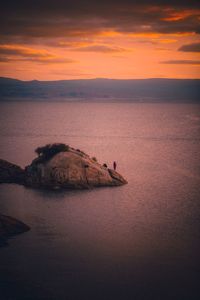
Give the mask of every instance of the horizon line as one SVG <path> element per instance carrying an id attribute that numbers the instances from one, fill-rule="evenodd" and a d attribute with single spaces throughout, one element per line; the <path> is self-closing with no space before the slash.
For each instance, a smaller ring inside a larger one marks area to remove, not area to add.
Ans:
<path id="1" fill-rule="evenodd" d="M 114 80 L 118 81 L 118 80 L 122 81 L 126 81 L 143 80 L 181 80 L 200 80 L 200 78 L 180 78 L 162 77 L 156 77 L 138 78 L 125 78 L 127 79 L 121 78 L 112 78 L 100 77 L 88 78 L 70 79 L 64 79 L 46 80 L 40 80 L 36 79 L 26 80 L 16 78 L 0 76 L 0 79 L 8 79 L 25 82 L 34 82 L 32 81 L 41 82 L 49 82 L 66 81 L 71 81 L 88 80 Z"/>

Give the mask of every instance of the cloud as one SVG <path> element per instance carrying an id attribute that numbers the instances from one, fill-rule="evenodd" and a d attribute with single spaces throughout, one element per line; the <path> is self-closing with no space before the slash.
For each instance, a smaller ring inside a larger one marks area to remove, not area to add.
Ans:
<path id="1" fill-rule="evenodd" d="M 173 64 L 188 65 L 200 65 L 200 60 L 169 60 L 165 61 L 161 61 L 160 63 L 165 64 Z"/>
<path id="2" fill-rule="evenodd" d="M 39 58 L 43 57 L 50 58 L 54 56 L 47 51 L 45 50 L 40 50 L 31 48 L 18 45 L 0 45 L 0 54 L 7 55 L 23 56 L 30 57 L 39 57 Z"/>
<path id="3" fill-rule="evenodd" d="M 178 49 L 179 51 L 188 52 L 200 52 L 200 43 L 190 43 L 192 44 L 187 44 L 182 46 Z"/>
<path id="4" fill-rule="evenodd" d="M 148 1 L 141 0 L 138 5 L 135 1 L 127 0 L 120 1 L 118 0 L 103 0 L 99 1 L 79 0 L 74 1 L 68 0 L 65 1 L 61 0 L 45 0 L 41 1 L 37 0 L 7 0 L 2 3 L 0 15 L 0 34 L 1 40 L 17 38 L 27 38 L 31 39 L 42 38 L 71 37 L 86 37 L 102 33 L 106 34 L 108 32 L 113 34 L 124 33 L 129 34 L 133 33 L 140 34 L 151 34 L 155 33 L 162 34 L 171 34 L 200 33 L 199 19 L 200 13 L 200 6 L 199 1 L 192 0 L 188 1 L 172 0 L 167 1 L 161 0 Z"/>
<path id="5" fill-rule="evenodd" d="M 57 57 L 53 58 L 30 58 L 22 57 L 24 58 L 16 59 L 9 59 L 11 62 L 11 60 L 14 61 L 28 61 L 44 64 L 64 64 L 73 63 L 77 63 L 77 61 L 69 59 L 61 58 L 55 58 Z"/>
<path id="6" fill-rule="evenodd" d="M 51 46 L 51 45 L 55 47 L 71 48 L 86 47 L 94 44 L 93 41 L 94 40 L 87 41 L 89 40 L 85 41 L 81 41 L 80 39 L 76 40 L 68 39 L 69 40 L 50 41 L 49 45 Z"/>
<path id="7" fill-rule="evenodd" d="M 2 63 L 6 62 L 10 62 L 9 58 L 3 56 L 1 57 L 0 55 L 0 62 L 4 62 Z"/>
<path id="8" fill-rule="evenodd" d="M 90 46 L 77 48 L 73 49 L 76 51 L 85 52 L 91 52 L 108 53 L 121 53 L 126 51 L 130 51 L 130 50 L 120 47 L 113 46 L 99 45 L 92 45 Z"/>
<path id="9" fill-rule="evenodd" d="M 58 75 L 66 77 L 67 76 L 72 76 L 76 77 L 83 76 L 95 76 L 91 73 L 80 72 L 78 71 L 77 73 L 77 70 L 72 70 L 68 71 L 53 71 L 54 76 L 55 74 Z"/>
<path id="10" fill-rule="evenodd" d="M 171 51 L 171 49 L 163 47 L 156 47 L 155 50 L 160 51 Z"/>
<path id="11" fill-rule="evenodd" d="M 132 51 L 132 49 L 128 48 L 121 47 L 113 45 L 106 44 L 102 44 L 102 38 L 98 39 L 89 39 L 85 40 L 80 38 L 79 39 L 75 38 L 76 39 L 71 38 L 69 39 L 56 39 L 49 41 L 46 43 L 48 46 L 64 48 L 67 50 L 71 51 L 82 52 L 90 52 L 109 53 L 119 53 Z"/>
<path id="12" fill-rule="evenodd" d="M 97 43 L 92 39 L 83 40 L 79 39 L 73 40 L 75 39 L 61 40 L 58 39 L 58 40 L 55 39 L 48 42 L 47 41 L 48 46 L 58 47 L 63 48 L 65 48 L 70 51 L 86 52 L 90 52 L 109 53 L 118 53 L 131 51 L 132 49 L 125 48 L 113 45 L 112 45 Z"/>
<path id="13" fill-rule="evenodd" d="M 0 45 L 0 62 L 28 61 L 36 62 L 41 63 L 51 63 L 55 64 L 62 63 L 73 63 L 77 61 L 60 57 L 59 57 L 53 54 L 46 50 L 40 49 L 36 49 L 28 47 L 26 47 L 18 45 Z"/>

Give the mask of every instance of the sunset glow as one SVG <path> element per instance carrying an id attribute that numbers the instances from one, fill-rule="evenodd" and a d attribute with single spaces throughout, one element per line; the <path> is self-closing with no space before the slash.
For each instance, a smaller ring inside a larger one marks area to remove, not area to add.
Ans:
<path id="1" fill-rule="evenodd" d="M 25 80 L 50 80 L 92 78 L 102 77 L 107 78 L 180 78 L 200 78 L 200 46 L 199 31 L 200 11 L 198 1 L 169 1 L 167 5 L 164 1 L 141 1 L 141 4 L 135 4 L 130 1 L 102 1 L 98 3 L 89 4 L 89 2 L 80 0 L 73 3 L 69 1 L 27 1 L 8 1 L 4 3 L 1 11 L 0 26 L 1 30 L 0 49 L 0 77 L 10 77 Z"/>

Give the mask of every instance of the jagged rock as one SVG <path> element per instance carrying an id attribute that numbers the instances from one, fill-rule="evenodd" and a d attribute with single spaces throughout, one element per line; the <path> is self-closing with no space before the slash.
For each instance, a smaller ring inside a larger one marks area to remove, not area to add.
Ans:
<path id="1" fill-rule="evenodd" d="M 8 169 L 18 168 L 19 174 L 19 182 L 22 182 L 23 177 L 23 184 L 27 186 L 39 188 L 53 188 L 51 189 L 68 188 L 79 189 L 84 188 L 104 186 L 118 186 L 128 183 L 120 174 L 113 170 L 108 169 L 106 165 L 102 165 L 97 162 L 96 158 L 91 158 L 81 150 L 72 148 L 64 144 L 51 144 L 36 149 L 38 157 L 32 161 L 31 165 L 27 166 L 24 170 L 14 165 L 7 163 Z M 2 175 L 2 181 L 0 182 L 16 182 L 16 178 L 11 181 L 3 181 L 7 177 Z"/>
<path id="2" fill-rule="evenodd" d="M 27 231 L 30 230 L 30 227 L 22 222 L 16 219 L 9 216 L 7 216 L 0 214 L 0 240 L 16 234 L 19 234 Z"/>
<path id="3" fill-rule="evenodd" d="M 1 159 L 0 160 L 0 183 L 19 183 L 19 184 L 24 182 L 24 177 L 25 173 L 23 169 L 16 165 Z"/>

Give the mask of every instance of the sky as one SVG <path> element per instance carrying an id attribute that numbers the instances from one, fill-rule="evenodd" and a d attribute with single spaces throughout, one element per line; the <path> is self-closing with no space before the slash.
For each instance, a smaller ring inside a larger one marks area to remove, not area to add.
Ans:
<path id="1" fill-rule="evenodd" d="M 63 0 L 7 0 L 1 4 L 0 19 L 0 76 L 28 80 L 62 80 L 66 79 L 99 78 L 133 79 L 140 78 L 200 78 L 200 1 L 184 0 L 180 1 L 146 0 L 103 0 L 99 1 Z"/>

